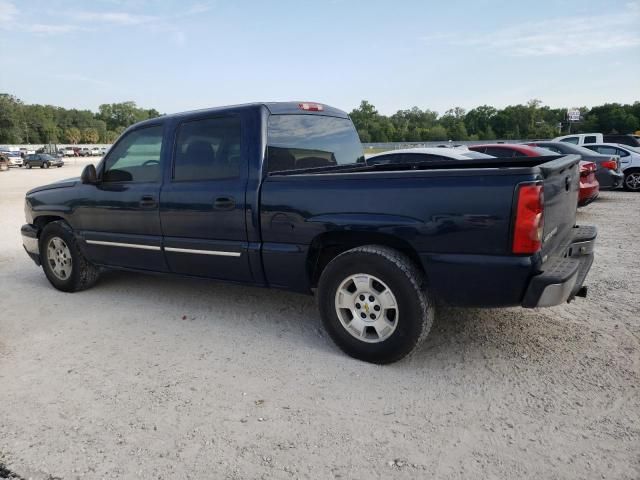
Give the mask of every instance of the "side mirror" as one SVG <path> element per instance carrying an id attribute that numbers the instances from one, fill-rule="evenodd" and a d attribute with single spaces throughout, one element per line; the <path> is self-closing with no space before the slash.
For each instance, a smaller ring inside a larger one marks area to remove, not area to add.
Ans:
<path id="1" fill-rule="evenodd" d="M 97 184 L 97 173 L 94 164 L 90 164 L 85 166 L 81 174 L 80 180 L 84 184 Z"/>

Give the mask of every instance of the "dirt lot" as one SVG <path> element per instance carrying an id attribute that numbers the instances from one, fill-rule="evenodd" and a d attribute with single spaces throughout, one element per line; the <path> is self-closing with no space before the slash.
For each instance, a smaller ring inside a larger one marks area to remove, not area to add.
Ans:
<path id="1" fill-rule="evenodd" d="M 640 294 L 640 257 L 635 250 L 640 237 L 640 195 L 618 192 L 603 193 L 600 200 L 579 213 L 579 222 L 596 224 L 600 229 L 597 257 L 588 280 L 590 298 L 556 308 L 537 311 L 440 309 L 433 331 L 423 348 L 410 359 L 384 368 L 359 362 L 342 355 L 323 332 L 313 298 L 281 292 L 191 280 L 118 273 L 107 274 L 93 290 L 69 295 L 54 290 L 21 248 L 19 228 L 23 221 L 23 197 L 28 188 L 57 179 L 78 175 L 83 162 L 58 169 L 0 172 L 0 463 L 25 478 L 284 478 L 399 478 L 640 479 Z"/>

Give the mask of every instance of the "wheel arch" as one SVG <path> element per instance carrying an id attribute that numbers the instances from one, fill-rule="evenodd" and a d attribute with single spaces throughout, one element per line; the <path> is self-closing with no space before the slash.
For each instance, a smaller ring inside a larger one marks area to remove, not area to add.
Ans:
<path id="1" fill-rule="evenodd" d="M 307 256 L 306 265 L 310 287 L 315 288 L 324 269 L 335 257 L 351 249 L 367 245 L 377 245 L 392 248 L 404 254 L 426 275 L 424 267 L 416 250 L 410 243 L 403 239 L 394 235 L 376 232 L 352 231 L 324 232 L 315 237 L 310 245 Z"/>
<path id="2" fill-rule="evenodd" d="M 55 221 L 62 221 L 68 225 L 68 222 L 62 216 L 56 215 L 41 215 L 33 219 L 33 224 L 38 230 L 38 238 L 46 225 Z"/>

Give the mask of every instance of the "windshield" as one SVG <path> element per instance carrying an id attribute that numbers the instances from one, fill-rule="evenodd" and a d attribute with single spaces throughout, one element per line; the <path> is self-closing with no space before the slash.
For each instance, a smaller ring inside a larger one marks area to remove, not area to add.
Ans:
<path id="1" fill-rule="evenodd" d="M 316 115 L 271 115 L 268 122 L 268 146 L 267 159 L 269 172 L 311 168 L 328 166 L 353 164 L 364 159 L 363 149 L 357 133 L 350 119 Z"/>

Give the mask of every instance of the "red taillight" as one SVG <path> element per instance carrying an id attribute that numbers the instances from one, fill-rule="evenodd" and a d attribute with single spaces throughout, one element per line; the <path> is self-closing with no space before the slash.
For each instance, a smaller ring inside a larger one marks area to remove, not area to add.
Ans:
<path id="1" fill-rule="evenodd" d="M 592 162 L 581 162 L 580 167 L 580 176 L 583 177 L 587 177 L 591 174 L 596 171 L 596 164 Z"/>
<path id="2" fill-rule="evenodd" d="M 541 248 L 544 223 L 543 214 L 544 207 L 543 186 L 539 184 L 524 184 L 519 186 L 512 250 L 513 254 L 531 254 L 537 252 Z"/>
<path id="3" fill-rule="evenodd" d="M 323 105 L 315 103 L 299 103 L 298 107 L 302 110 L 309 111 L 323 111 Z"/>
<path id="4" fill-rule="evenodd" d="M 606 169 L 615 170 L 619 169 L 618 168 L 618 161 L 612 158 L 611 160 L 605 161 L 601 163 L 601 166 Z"/>

